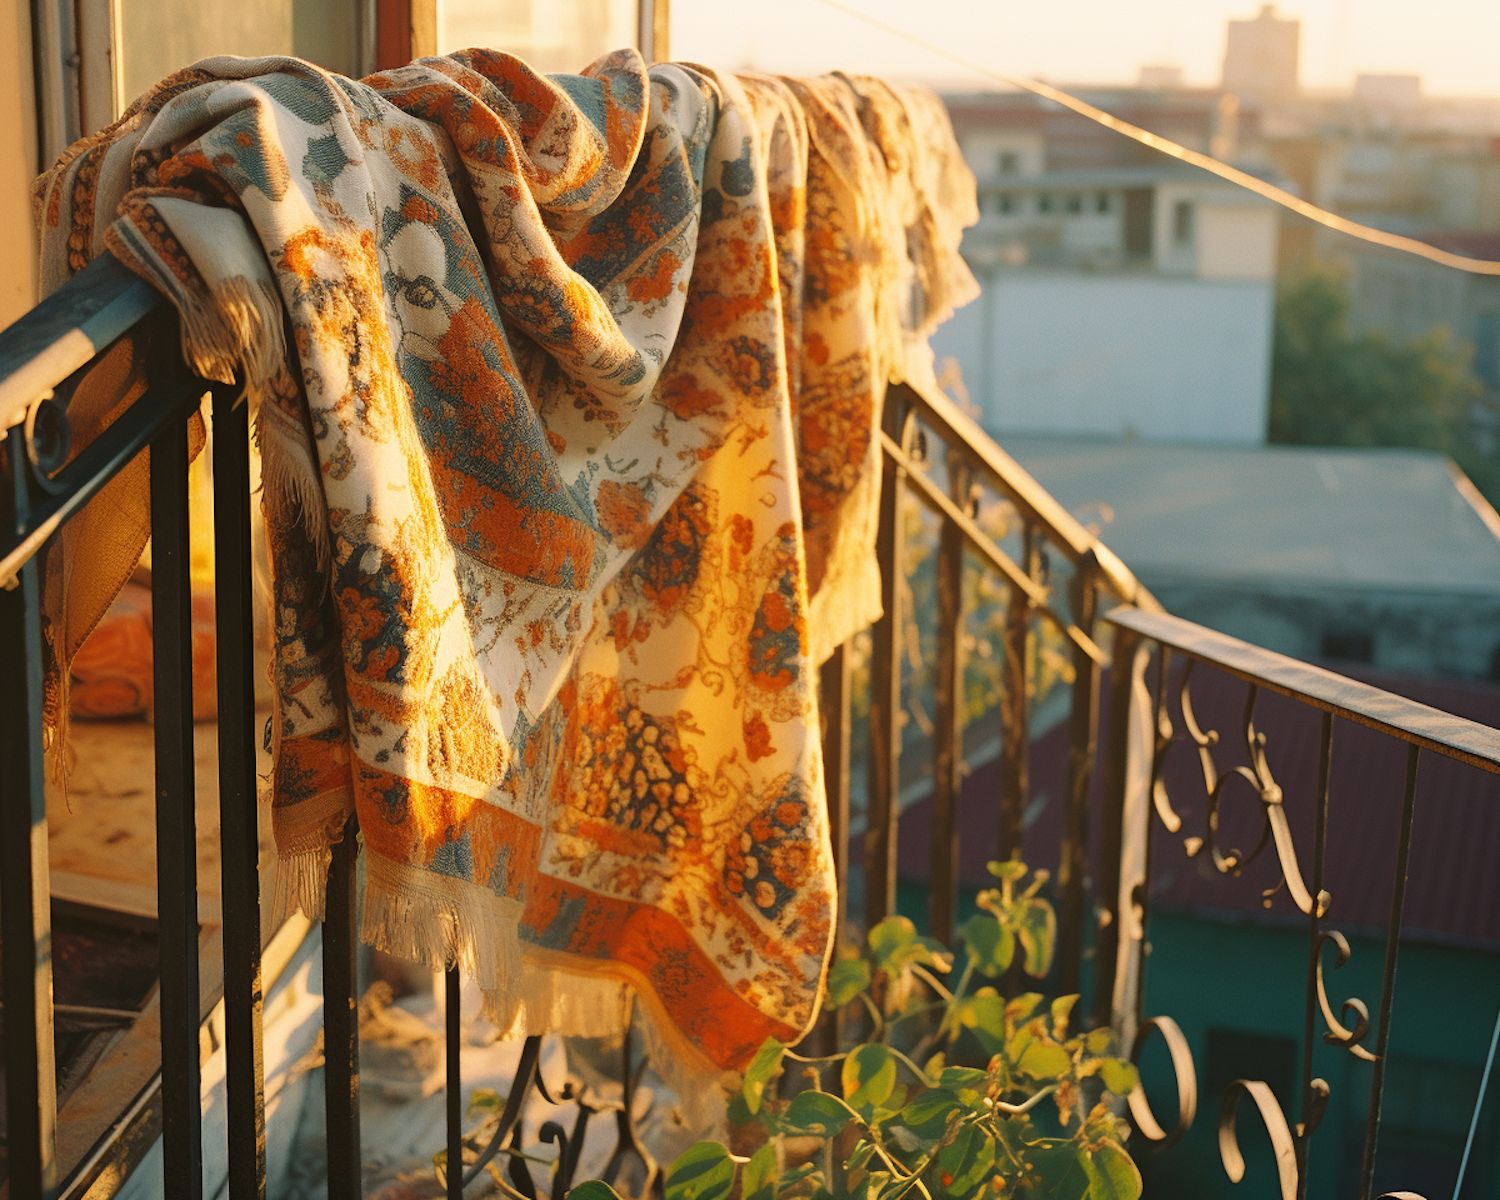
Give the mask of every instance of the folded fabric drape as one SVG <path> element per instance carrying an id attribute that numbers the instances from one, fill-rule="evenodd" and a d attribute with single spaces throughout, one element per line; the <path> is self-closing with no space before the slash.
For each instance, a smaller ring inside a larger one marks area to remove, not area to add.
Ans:
<path id="1" fill-rule="evenodd" d="M 935 96 L 866 79 L 735 77 L 616 52 L 575 76 L 540 76 L 507 54 L 472 50 L 351 82 L 294 59 L 212 59 L 164 80 L 112 127 L 76 145 L 36 188 L 46 282 L 53 287 L 106 247 L 169 295 L 180 313 L 184 353 L 205 378 L 245 376 L 255 409 L 274 593 L 274 815 L 280 905 L 321 912 L 329 848 L 357 812 L 366 870 L 363 937 L 384 949 L 436 965 L 458 961 L 484 988 L 493 1020 L 514 1031 L 615 1032 L 637 994 L 681 1093 L 742 1067 L 767 1035 L 794 1041 L 813 1019 L 830 944 L 833 884 L 816 707 L 816 663 L 880 612 L 874 540 L 880 459 L 875 435 L 887 381 L 930 379 L 926 334 L 976 288 L 956 249 L 975 213 L 974 186 Z"/>

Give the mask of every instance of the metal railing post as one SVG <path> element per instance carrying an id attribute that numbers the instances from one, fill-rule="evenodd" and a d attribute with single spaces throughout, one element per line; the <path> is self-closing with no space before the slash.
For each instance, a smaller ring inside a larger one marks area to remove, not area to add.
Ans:
<path id="1" fill-rule="evenodd" d="M 1119 899 L 1124 815 L 1128 777 L 1127 765 L 1134 664 L 1142 639 L 1132 631 L 1116 627 L 1110 668 L 1103 806 L 1099 845 L 1099 866 L 1096 892 L 1097 930 L 1094 942 L 1094 993 L 1092 1016 L 1095 1026 L 1109 1025 L 1112 1019 L 1121 923 Z"/>
<path id="2" fill-rule="evenodd" d="M 1057 884 L 1060 905 L 1058 939 L 1059 984 L 1062 994 L 1078 993 L 1081 988 L 1085 886 L 1088 867 L 1088 823 L 1090 798 L 1096 754 L 1100 668 L 1097 661 L 1076 645 L 1072 654 L 1074 675 L 1071 700 L 1067 763 L 1068 792 L 1063 842 L 1059 862 Z M 1073 581 L 1072 609 L 1077 626 L 1088 636 L 1094 636 L 1097 604 L 1096 559 L 1092 550 L 1078 562 Z"/>
<path id="3" fill-rule="evenodd" d="M 172 420 L 154 439 L 149 450 L 152 548 L 153 720 L 157 854 L 163 1172 L 166 1192 L 192 1198 L 202 1194 L 202 1160 L 199 1043 L 200 1012 L 193 709 L 192 632 L 188 482 L 189 443 L 186 418 Z M 175 323 L 164 322 L 153 358 L 165 366 L 161 342 L 175 343 Z"/>
<path id="4" fill-rule="evenodd" d="M 1028 645 L 1031 629 L 1032 607 L 1029 597 L 1019 588 L 1012 587 L 1005 625 L 1003 673 L 1000 707 L 1002 751 L 998 859 L 1007 860 L 1021 854 L 1022 824 L 1029 785 L 1028 759 L 1029 755 L 1029 662 Z M 1023 551 L 1020 566 L 1028 579 L 1036 580 L 1041 559 L 1037 531 L 1029 521 L 1023 524 Z"/>
<path id="5" fill-rule="evenodd" d="M 0 688 L 0 944 L 6 948 L 0 964 L 0 999 L 4 1005 L 4 1065 L 6 1096 L 6 1164 L 10 1197 L 45 1196 L 56 1184 L 56 1102 L 48 844 L 43 761 L 43 701 L 40 563 L 35 557 L 21 566 L 13 587 L 0 587 L 0 661 L 7 665 L 6 685 Z M 2 498 L 11 529 L 20 534 L 28 514 L 26 438 L 22 426 L 11 426 L 6 441 L 10 496 Z"/>
<path id="6" fill-rule="evenodd" d="M 902 525 L 906 471 L 889 462 L 881 477 L 877 550 L 882 582 L 882 618 L 873 626 L 870 671 L 870 757 L 865 858 L 865 916 L 870 929 L 895 911 L 896 885 L 896 843 L 899 821 L 899 789 L 902 730 L 901 639 L 903 617 L 900 600 L 905 583 L 904 531 Z M 889 389 L 882 424 L 889 437 L 903 445 L 908 408 L 903 391 Z"/>
<path id="7" fill-rule="evenodd" d="M 964 540 L 961 530 L 950 521 L 942 519 L 937 559 L 937 643 L 934 723 L 932 840 L 929 903 L 929 934 L 948 945 L 952 941 L 957 901 L 959 850 L 957 814 L 962 756 L 964 658 L 963 653 L 964 617 L 963 577 L 964 569 Z M 955 503 L 967 508 L 969 497 L 969 472 L 958 451 L 948 454 L 949 492 Z"/>
<path id="8" fill-rule="evenodd" d="M 215 567 L 220 813 L 223 919 L 223 954 L 229 1181 L 231 1200 L 264 1197 L 266 1159 L 262 1033 L 262 987 L 258 815 L 254 727 L 253 644 L 248 403 L 231 388 L 219 387 L 213 395 Z"/>

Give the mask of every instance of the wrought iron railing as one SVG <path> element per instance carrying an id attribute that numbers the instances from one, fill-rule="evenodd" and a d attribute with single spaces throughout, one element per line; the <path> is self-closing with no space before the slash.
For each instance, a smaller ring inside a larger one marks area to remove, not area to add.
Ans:
<path id="1" fill-rule="evenodd" d="M 236 1198 L 265 1194 L 265 1090 L 261 1059 L 262 945 L 255 781 L 248 416 L 235 388 L 195 379 L 181 361 L 174 314 L 151 291 L 105 255 L 0 337 L 0 430 L 5 430 L 0 539 L 0 605 L 0 855 L 8 1196 L 95 1195 L 131 1170 L 160 1128 L 169 1194 L 198 1195 L 201 1170 L 199 1027 L 205 990 L 200 988 L 192 742 L 188 492 L 189 420 L 207 391 L 213 413 L 224 1049 L 226 1055 L 229 1193 Z M 1252 764 L 1239 774 L 1260 799 L 1266 830 L 1251 856 L 1220 846 L 1216 816 L 1223 775 L 1213 759 L 1216 736 L 1195 724 L 1186 677 L 1181 684 L 1183 725 L 1203 756 L 1209 821 L 1197 844 L 1228 875 L 1272 845 L 1289 891 L 1309 921 L 1302 1112 L 1293 1126 L 1262 1082 L 1238 1081 L 1225 1102 L 1223 1153 L 1232 1177 L 1239 1155 L 1232 1131 L 1238 1095 L 1254 1099 L 1276 1141 L 1285 1198 L 1306 1194 L 1306 1154 L 1328 1087 L 1311 1076 L 1311 1045 L 1319 1012 L 1335 1041 L 1375 1060 L 1361 1196 L 1370 1195 L 1418 758 L 1426 750 L 1500 772 L 1500 734 L 1170 617 L 1116 557 L 944 396 L 892 387 L 879 434 L 884 457 L 879 534 L 885 614 L 870 632 L 867 661 L 869 762 L 863 798 L 863 861 L 850 864 L 855 652 L 839 647 L 821 671 L 828 797 L 839 883 L 839 930 L 873 924 L 895 911 L 905 715 L 913 682 L 902 663 L 911 624 L 920 615 L 933 642 L 929 933 L 951 939 L 958 902 L 959 802 L 965 731 L 966 562 L 1003 579 L 1007 596 L 998 649 L 998 709 L 977 719 L 998 723 L 1001 772 L 996 857 L 1020 851 L 1040 636 L 1069 664 L 1064 831 L 1054 877 L 1060 929 L 1055 986 L 1078 992 L 1093 958 L 1093 1017 L 1141 1045 L 1153 1029 L 1166 1036 L 1179 1082 L 1179 1118 L 1167 1133 L 1139 1090 L 1129 1103 L 1144 1138 L 1168 1143 L 1191 1123 L 1197 1102 L 1191 1053 L 1170 1017 L 1143 1014 L 1144 946 L 1151 908 L 1150 822 L 1182 829 L 1160 774 L 1172 735 L 1162 682 L 1154 708 L 1145 687 L 1150 644 L 1251 681 L 1244 726 Z M 46 813 L 42 762 L 43 644 L 38 549 L 126 464 L 149 447 L 152 467 L 157 868 L 161 1038 L 160 1070 L 88 1151 L 61 1162 L 57 1147 Z M 1334 717 L 1366 723 L 1410 745 L 1405 806 L 1373 1051 L 1363 1008 L 1353 1029 L 1333 1018 L 1321 980 L 1321 946 L 1341 936 L 1327 927 L 1322 871 L 1330 740 Z M 335 846 L 322 933 L 328 1189 L 331 1197 L 358 1196 L 361 1180 L 355 836 Z M 447 1137 L 450 1197 L 505 1152 L 512 1186 L 530 1198 L 538 1189 L 518 1156 L 521 1106 L 532 1087 L 551 1100 L 537 1070 L 539 1041 L 528 1039 L 504 1110 L 479 1158 L 465 1152 L 459 1064 L 459 973 L 447 972 Z M 1317 795 L 1283 797 L 1253 731 L 1255 689 L 1280 691 L 1323 710 L 1323 768 Z M 608 1175 L 631 1167 L 635 1188 L 651 1191 L 661 1174 L 633 1127 L 632 1091 L 642 1072 L 626 1041 L 622 1104 L 567 1092 L 578 1108 L 572 1130 L 550 1121 L 539 1134 L 559 1150 L 550 1194 L 567 1192 L 590 1119 L 611 1109 L 619 1132 Z M 118 338 L 146 349 L 147 390 L 81 453 L 69 458 L 68 403 L 81 377 Z M 907 611 L 907 515 L 913 500 L 937 520 L 934 613 Z M 1284 813 L 1293 804 L 1317 811 L 1314 846 L 1298 848 Z M 1091 829 L 1092 792 L 1103 741 L 1102 807 Z M 825 1045 L 841 1037 L 833 1014 L 811 1036 Z M 855 876 L 863 881 L 863 913 L 848 911 Z M 1003 505 L 1005 530 L 984 519 Z"/>

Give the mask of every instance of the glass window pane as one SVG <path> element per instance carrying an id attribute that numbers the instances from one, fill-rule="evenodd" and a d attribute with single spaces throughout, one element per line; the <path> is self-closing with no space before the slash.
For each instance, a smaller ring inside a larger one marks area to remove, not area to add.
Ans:
<path id="1" fill-rule="evenodd" d="M 439 0 L 439 51 L 443 54 L 470 47 L 496 49 L 519 56 L 541 72 L 577 72 L 608 51 L 637 45 L 637 0 Z"/>

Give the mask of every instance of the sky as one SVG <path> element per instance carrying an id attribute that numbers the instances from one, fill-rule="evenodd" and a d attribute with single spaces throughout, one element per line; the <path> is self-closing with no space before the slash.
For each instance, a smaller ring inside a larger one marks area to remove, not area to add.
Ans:
<path id="1" fill-rule="evenodd" d="M 1228 18 L 1255 16 L 1261 0 L 846 0 L 849 5 L 911 30 L 1002 73 L 1031 75 L 1062 83 L 1133 83 L 1142 64 L 1181 66 L 1189 85 L 1218 82 Z M 1277 15 L 1301 19 L 1301 81 L 1304 87 L 1348 89 L 1356 73 L 1419 73 L 1427 95 L 1500 96 L 1500 0 L 1283 0 Z M 726 68 L 809 74 L 836 68 L 919 79 L 951 86 L 987 86 L 983 80 L 815 0 L 671 0 L 672 58 Z"/>

